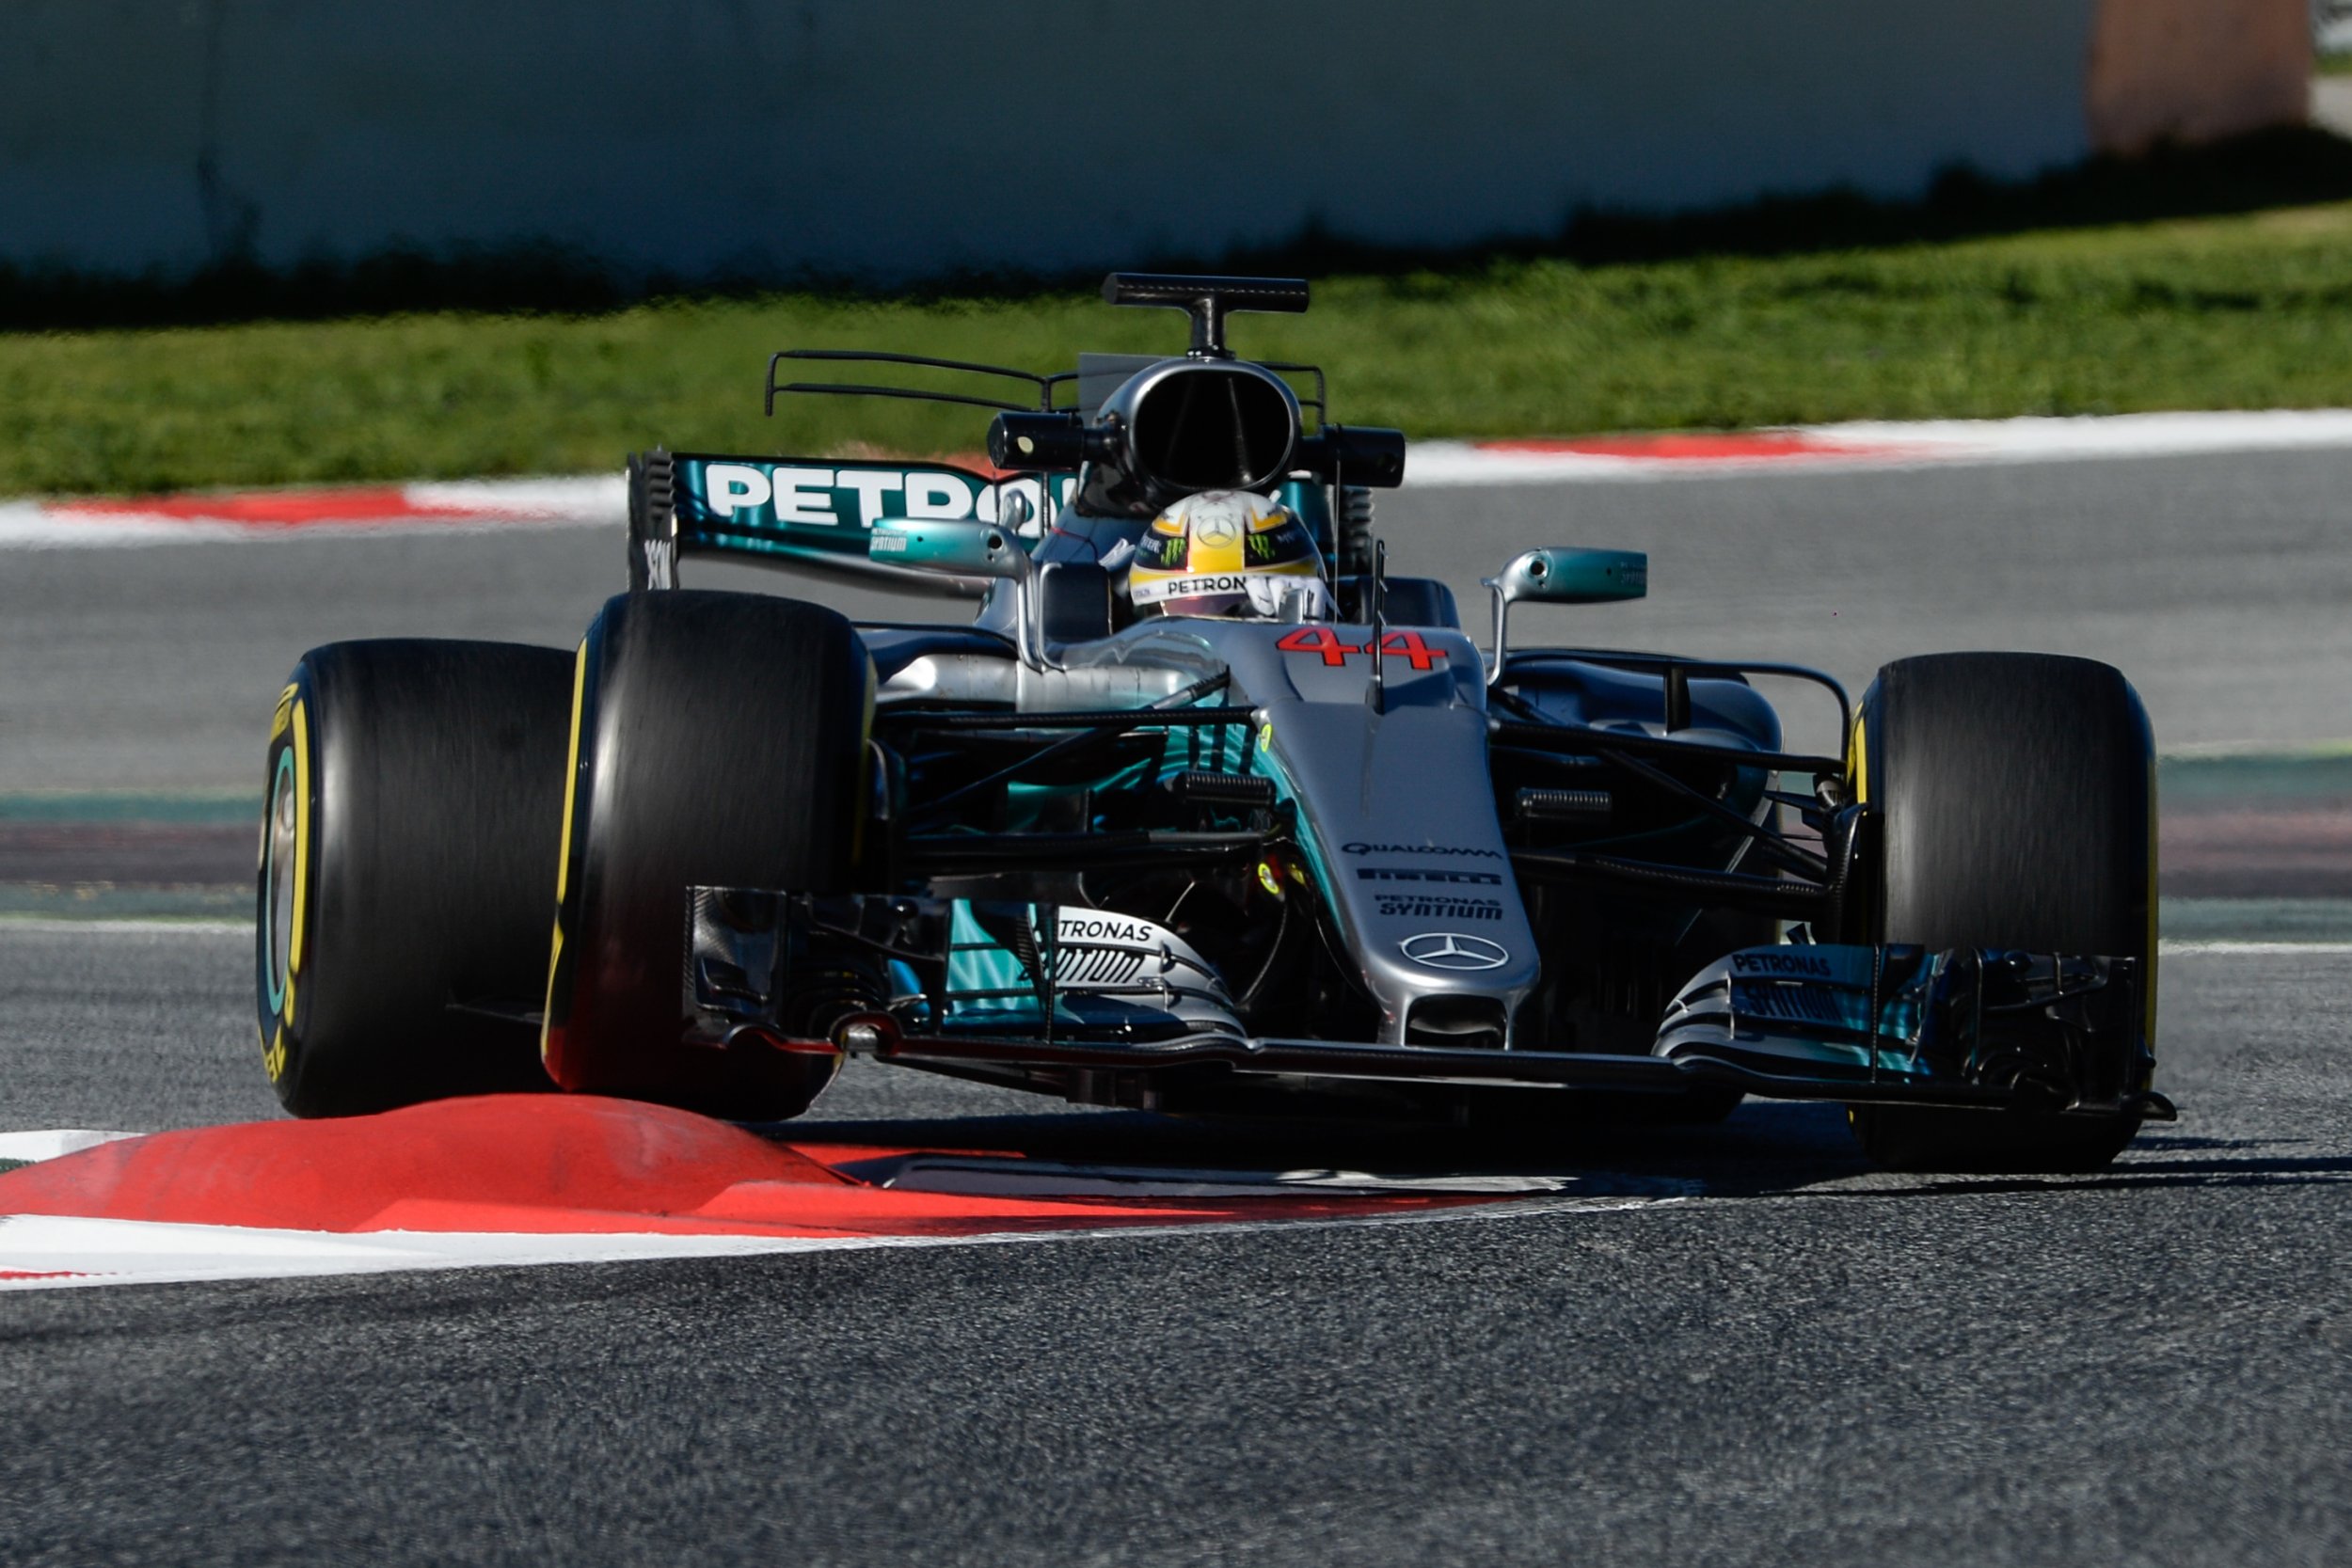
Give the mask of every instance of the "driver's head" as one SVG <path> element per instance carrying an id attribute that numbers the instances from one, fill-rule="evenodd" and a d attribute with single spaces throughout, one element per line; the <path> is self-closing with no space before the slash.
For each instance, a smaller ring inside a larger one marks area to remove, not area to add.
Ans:
<path id="1" fill-rule="evenodd" d="M 1242 491 L 1209 491 L 1181 499 L 1157 516 L 1136 546 L 1129 575 L 1129 594 L 1136 614 L 1304 620 L 1328 619 L 1332 607 L 1322 558 L 1310 531 L 1295 513 L 1264 496 Z"/>

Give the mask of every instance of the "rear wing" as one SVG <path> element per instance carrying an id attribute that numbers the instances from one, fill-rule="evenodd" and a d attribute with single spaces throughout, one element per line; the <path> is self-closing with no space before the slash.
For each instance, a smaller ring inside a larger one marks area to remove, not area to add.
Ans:
<path id="1" fill-rule="evenodd" d="M 1074 467 L 1016 473 L 919 461 L 739 456 L 656 450 L 629 458 L 629 579 L 632 589 L 675 586 L 680 557 L 717 554 L 771 565 L 872 579 L 920 592 L 977 596 L 987 584 L 868 559 L 868 541 L 876 522 L 887 519 L 999 521 L 1008 498 L 1021 494 L 1028 502 L 1020 535 L 1034 540 L 1071 499 L 1078 479 Z M 1107 396 L 1139 371 L 1164 362 L 1164 356 L 1082 354 L 1077 371 L 1046 373 L 926 356 L 859 350 L 791 349 L 769 357 L 763 408 L 772 418 L 779 394 L 858 396 L 937 402 L 1006 413 L 1040 412 L 1090 420 Z M 1229 294 L 1257 291 L 1229 309 L 1304 309 L 1304 284 L 1295 285 L 1297 304 L 1264 302 L 1288 296 L 1284 280 L 1168 279 L 1120 274 L 1147 293 L 1159 284 L 1216 285 Z M 1313 365 L 1266 361 L 1261 370 L 1297 378 L 1296 400 L 1322 429 L 1328 413 L 1324 372 Z M 942 374 L 965 390 L 870 381 L 787 381 L 781 372 L 814 363 L 829 373 Z M 1138 293 L 1130 303 L 1180 304 Z M 997 394 L 1018 388 L 1021 401 Z"/>
<path id="2" fill-rule="evenodd" d="M 875 523 L 884 519 L 998 521 L 1009 495 L 1025 498 L 1029 520 L 1022 532 L 1035 538 L 1042 519 L 1067 502 L 1076 481 L 1074 473 L 993 476 L 947 463 L 675 453 L 657 449 L 629 459 L 629 579 L 632 590 L 675 587 L 680 557 L 721 554 L 760 563 L 862 578 L 930 594 L 977 594 L 986 585 L 868 559 L 868 541 Z"/>

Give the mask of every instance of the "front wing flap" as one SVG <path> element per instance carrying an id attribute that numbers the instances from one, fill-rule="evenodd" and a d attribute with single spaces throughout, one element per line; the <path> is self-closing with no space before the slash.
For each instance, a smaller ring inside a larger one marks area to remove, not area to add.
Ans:
<path id="1" fill-rule="evenodd" d="M 1990 949 L 1932 950 L 1909 944 L 1852 945 L 1798 944 L 1741 949 L 1715 962 L 1688 982 L 1664 1014 L 1655 1049 L 1659 1056 L 1692 1069 L 1718 1068 L 1768 1083 L 1785 1078 L 1847 1084 L 1849 1100 L 1874 1099 L 1881 1086 L 1894 1085 L 1899 1099 L 1964 1090 L 2042 1109 L 2169 1116 L 2169 1105 L 2147 1091 L 2153 1059 L 2143 1035 L 2142 971 L 2134 958 Z"/>

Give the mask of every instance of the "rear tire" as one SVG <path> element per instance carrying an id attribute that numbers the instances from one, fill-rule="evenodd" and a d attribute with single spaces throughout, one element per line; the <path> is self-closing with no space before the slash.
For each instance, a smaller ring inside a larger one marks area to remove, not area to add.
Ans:
<path id="1" fill-rule="evenodd" d="M 755 1044 L 726 1050 L 686 1042 L 687 889 L 707 885 L 824 893 L 850 891 L 864 814 L 861 784 L 872 667 L 852 626 L 829 609 L 760 594 L 675 590 L 616 595 L 594 622 L 579 654 L 571 797 L 565 806 L 556 945 L 548 969 L 544 1060 L 564 1088 L 650 1100 L 749 1121 L 796 1117 L 831 1083 L 838 1059 L 791 1054 Z"/>
<path id="2" fill-rule="evenodd" d="M 350 1116 L 464 1094 L 548 1087 L 528 1015 L 547 963 L 547 884 L 556 861 L 568 705 L 569 663 L 561 650 L 452 640 L 330 643 L 304 656 L 280 699 L 271 733 L 257 903 L 257 1005 L 264 1064 L 283 1105 L 299 1117 Z M 452 1003 L 507 1006 L 511 1018 L 452 1009 Z"/>
<path id="3" fill-rule="evenodd" d="M 2153 744 L 2144 707 L 2119 671 L 2090 660 L 2042 655 L 1989 653 L 1928 656 L 1885 665 L 1863 702 L 1854 788 L 1879 814 L 1880 867 L 1847 941 L 1917 943 L 1931 948 L 1996 947 L 2137 958 L 2144 986 L 2143 1037 L 2152 1040 L 2155 989 Z M 2097 1118 L 2043 1113 L 1854 1105 L 1849 1115 L 1864 1151 L 1876 1163 L 1895 1169 L 2075 1172 L 2104 1168 L 2137 1134 L 2139 1117 Z"/>

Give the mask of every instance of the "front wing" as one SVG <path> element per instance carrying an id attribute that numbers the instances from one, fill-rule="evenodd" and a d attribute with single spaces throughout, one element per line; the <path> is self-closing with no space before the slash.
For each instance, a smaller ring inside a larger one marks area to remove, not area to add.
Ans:
<path id="1" fill-rule="evenodd" d="M 1629 1055 L 1541 1049 L 1470 1049 L 1249 1036 L 1198 1004 L 1211 981 L 1168 967 L 1122 985 L 1057 979 L 1080 968 L 1055 952 L 1056 907 L 879 895 L 816 895 L 699 888 L 691 894 L 691 1006 L 704 1044 L 876 1058 L 948 1071 L 1000 1069 L 1229 1076 L 1242 1080 L 1680 1094 L 1705 1085 L 1783 1099 L 2034 1110 L 2077 1116 L 2174 1119 L 2173 1106 L 2147 1086 L 2153 1061 L 2144 1036 L 2140 966 L 2133 958 L 1996 950 L 1809 944 L 1741 949 L 1694 975 L 1664 1013 L 1652 1053 Z"/>

